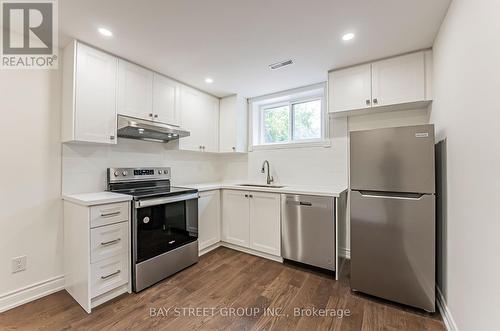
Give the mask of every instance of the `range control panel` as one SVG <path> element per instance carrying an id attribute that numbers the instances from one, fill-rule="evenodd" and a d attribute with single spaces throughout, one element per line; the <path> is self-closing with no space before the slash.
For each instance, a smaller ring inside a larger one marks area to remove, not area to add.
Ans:
<path id="1" fill-rule="evenodd" d="M 123 181 L 146 180 L 153 180 L 158 179 L 158 180 L 171 178 L 171 169 L 168 167 L 157 168 L 156 167 L 152 168 L 108 168 L 107 171 L 108 182 Z"/>

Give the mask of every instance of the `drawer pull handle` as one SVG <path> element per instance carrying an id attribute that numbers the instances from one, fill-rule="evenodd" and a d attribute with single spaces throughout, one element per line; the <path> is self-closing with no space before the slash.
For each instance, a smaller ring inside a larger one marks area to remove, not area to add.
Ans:
<path id="1" fill-rule="evenodd" d="M 115 244 L 121 241 L 121 238 L 116 239 L 111 241 L 105 242 L 103 242 L 99 243 L 103 246 L 107 246 L 110 245 Z"/>
<path id="2" fill-rule="evenodd" d="M 110 217 L 115 216 L 120 214 L 120 211 L 116 211 L 118 212 L 105 213 L 101 213 L 101 217 Z"/>
<path id="3" fill-rule="evenodd" d="M 118 270 L 115 272 L 105 276 L 101 276 L 101 280 L 102 279 L 104 280 L 119 274 L 120 272 L 121 274 L 121 270 Z"/>
<path id="4" fill-rule="evenodd" d="M 300 205 L 305 206 L 312 206 L 312 203 L 310 202 L 300 202 Z"/>

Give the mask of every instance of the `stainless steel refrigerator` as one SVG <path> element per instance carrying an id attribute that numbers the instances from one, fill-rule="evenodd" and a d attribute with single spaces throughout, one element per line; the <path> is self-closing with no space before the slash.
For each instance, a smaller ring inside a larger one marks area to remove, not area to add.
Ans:
<path id="1" fill-rule="evenodd" d="M 423 309 L 430 312 L 435 312 L 435 198 L 434 125 L 422 125 L 351 132 L 350 137 L 351 237 L 351 289 L 389 300 Z"/>

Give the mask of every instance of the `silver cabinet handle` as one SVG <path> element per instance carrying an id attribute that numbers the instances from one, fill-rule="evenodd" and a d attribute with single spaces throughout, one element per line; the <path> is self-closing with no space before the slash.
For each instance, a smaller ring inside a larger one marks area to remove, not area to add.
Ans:
<path id="1" fill-rule="evenodd" d="M 100 245 L 105 246 L 106 246 L 110 245 L 115 244 L 121 241 L 121 238 L 119 238 L 114 240 L 106 242 L 101 242 Z"/>
<path id="2" fill-rule="evenodd" d="M 99 216 L 104 217 L 110 217 L 118 215 L 122 212 L 118 211 L 117 212 L 105 213 L 101 213 L 101 215 Z"/>
<path id="3" fill-rule="evenodd" d="M 121 270 L 118 270 L 115 272 L 105 276 L 101 276 L 101 280 L 102 279 L 104 280 L 119 274 L 120 272 L 121 274 Z"/>
<path id="4" fill-rule="evenodd" d="M 378 104 L 378 99 L 376 98 L 374 98 L 373 101 L 374 104 Z"/>
<path id="5" fill-rule="evenodd" d="M 366 105 L 370 105 L 371 102 L 368 98 L 366 101 Z"/>
<path id="6" fill-rule="evenodd" d="M 114 135 L 110 135 L 109 139 L 112 140 L 116 139 L 115 138 L 115 136 Z"/>

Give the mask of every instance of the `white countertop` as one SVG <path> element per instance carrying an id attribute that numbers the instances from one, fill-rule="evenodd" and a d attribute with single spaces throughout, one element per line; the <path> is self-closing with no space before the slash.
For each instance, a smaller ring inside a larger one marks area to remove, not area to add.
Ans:
<path id="1" fill-rule="evenodd" d="M 270 192 L 274 193 L 297 194 L 324 196 L 339 197 L 341 193 L 347 190 L 347 186 L 307 186 L 289 185 L 283 184 L 284 187 L 280 188 L 251 186 L 244 186 L 238 185 L 246 181 L 241 181 L 237 183 L 204 183 L 194 184 L 174 185 L 177 186 L 188 187 L 197 189 L 201 192 L 219 189 L 228 189 L 252 191 Z M 280 183 L 275 185 L 281 185 Z"/>
<path id="2" fill-rule="evenodd" d="M 93 193 L 76 194 L 68 195 L 62 195 L 63 200 L 69 201 L 79 205 L 85 206 L 89 206 L 105 204 L 112 203 L 123 202 L 132 200 L 132 196 L 128 195 L 110 192 L 97 192 Z"/>

